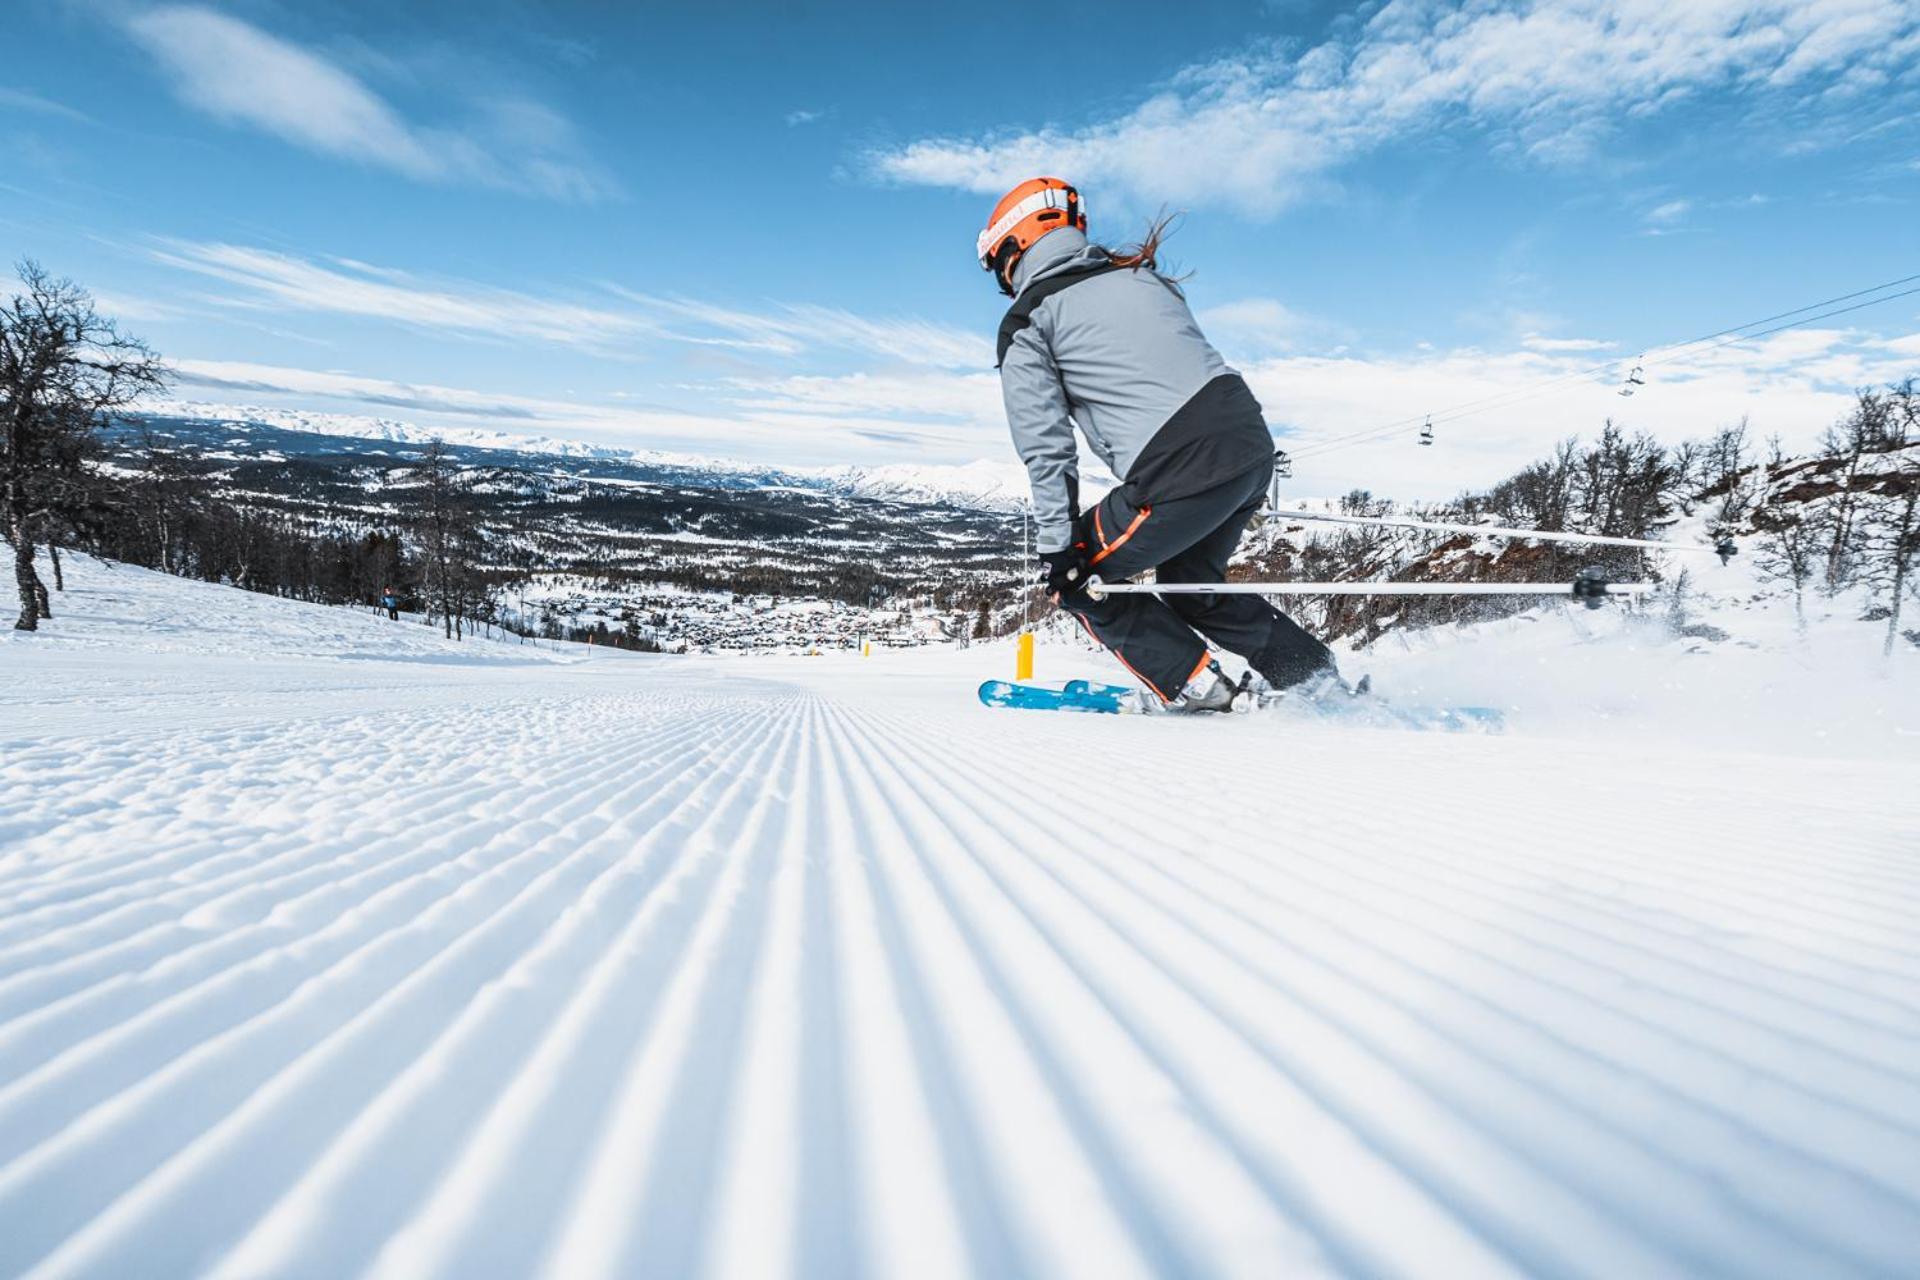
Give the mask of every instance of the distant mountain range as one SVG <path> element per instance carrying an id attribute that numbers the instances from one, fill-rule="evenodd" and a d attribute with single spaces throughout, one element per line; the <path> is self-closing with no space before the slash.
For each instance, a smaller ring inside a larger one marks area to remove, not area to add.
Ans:
<path id="1" fill-rule="evenodd" d="M 1005 461 L 986 459 L 962 465 L 920 464 L 851 465 L 834 467 L 777 467 L 661 451 L 616 449 L 548 436 L 532 436 L 490 429 L 432 429 L 398 419 L 267 407 L 172 400 L 149 408 L 154 420 L 254 428 L 269 427 L 288 432 L 418 446 L 435 439 L 473 450 L 533 455 L 537 457 L 616 464 L 654 474 L 711 478 L 722 487 L 739 487 L 728 478 L 736 477 L 754 486 L 784 485 L 907 503 L 956 505 L 996 511 L 1017 511 L 1029 500 L 1025 469 L 1009 455 Z"/>

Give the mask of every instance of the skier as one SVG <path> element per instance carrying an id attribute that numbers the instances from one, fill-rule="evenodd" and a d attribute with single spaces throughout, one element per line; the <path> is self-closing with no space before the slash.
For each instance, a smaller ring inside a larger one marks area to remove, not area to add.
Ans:
<path id="1" fill-rule="evenodd" d="M 1133 252 L 1118 253 L 1088 241 L 1085 209 L 1074 187 L 1055 177 L 1023 181 L 999 201 L 978 241 L 978 259 L 1013 303 L 999 327 L 998 358 L 1005 408 L 1014 443 L 1029 473 L 1046 590 L 1154 694 L 1152 705 L 1179 711 L 1228 711 L 1237 693 L 1208 648 L 1210 643 L 1240 655 L 1271 688 L 1315 695 L 1341 685 L 1328 648 L 1260 597 L 1234 594 L 1121 595 L 1095 600 L 1084 589 L 1092 574 L 1113 582 L 1156 568 L 1160 583 L 1220 582 L 1242 532 L 1264 499 L 1273 465 L 1273 441 L 1254 395 L 1202 335 L 1176 282 L 1158 271 L 1157 253 L 1168 226 L 1160 219 Z M 1079 510 L 1076 428 L 1121 484 L 1089 510 Z"/>
<path id="2" fill-rule="evenodd" d="M 386 610 L 390 620 L 398 621 L 399 617 L 398 609 L 399 599 L 395 588 L 391 585 L 384 587 L 381 599 L 381 604 Z"/>

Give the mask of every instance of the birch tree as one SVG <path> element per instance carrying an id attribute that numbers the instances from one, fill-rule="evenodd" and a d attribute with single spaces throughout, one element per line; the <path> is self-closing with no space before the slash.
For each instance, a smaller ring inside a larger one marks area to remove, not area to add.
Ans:
<path id="1" fill-rule="evenodd" d="M 89 293 L 69 281 L 53 277 L 29 260 L 16 269 L 22 289 L 0 307 L 0 523 L 12 548 L 21 608 L 15 629 L 31 631 L 51 615 L 47 591 L 35 568 L 36 538 L 60 517 L 64 495 L 81 487 L 84 457 L 94 434 L 165 385 L 165 372 L 157 356 L 141 342 L 120 333 L 112 320 L 99 316 Z"/>

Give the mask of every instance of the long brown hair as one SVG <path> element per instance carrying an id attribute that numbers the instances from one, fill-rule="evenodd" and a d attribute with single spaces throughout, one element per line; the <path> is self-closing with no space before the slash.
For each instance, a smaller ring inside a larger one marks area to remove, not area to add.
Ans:
<path id="1" fill-rule="evenodd" d="M 1170 238 L 1181 215 L 1177 212 L 1169 213 L 1164 210 L 1149 222 L 1145 232 L 1139 241 L 1123 249 L 1108 249 L 1109 257 L 1115 264 L 1137 270 L 1142 268 L 1177 279 L 1170 271 L 1162 272 L 1159 260 L 1159 253 L 1165 242 Z"/>

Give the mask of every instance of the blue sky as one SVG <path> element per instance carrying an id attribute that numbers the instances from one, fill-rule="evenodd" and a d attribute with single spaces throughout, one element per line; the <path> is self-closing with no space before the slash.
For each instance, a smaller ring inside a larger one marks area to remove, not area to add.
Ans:
<path id="1" fill-rule="evenodd" d="M 1123 240 L 1159 207 L 1187 211 L 1173 249 L 1205 327 L 1252 380 L 1281 438 L 1313 459 L 1302 487 L 1431 494 L 1485 481 L 1607 415 L 1674 437 L 1749 415 L 1757 433 L 1807 439 L 1836 414 L 1849 388 L 1920 370 L 1920 295 L 1750 344 L 1668 356 L 1632 402 L 1614 395 L 1619 375 L 1650 348 L 1920 270 L 1920 6 L 1899 0 L 1578 0 L 1555 4 L 1051 4 L 993 16 L 968 5 L 245 2 L 159 5 L 138 0 L 15 0 L 0 61 L 0 249 L 75 277 L 178 364 L 182 399 L 351 413 L 789 463 L 954 462 L 1008 455 L 987 342 L 1002 302 L 971 258 L 973 237 L 998 191 L 1033 172 L 1060 172 L 1086 191 L 1097 236 Z M 1440 449 L 1408 449 L 1409 434 L 1337 449 L 1323 442 L 1429 411 L 1446 419 Z M 1446 409 L 1596 365 L 1593 377 L 1456 420 Z"/>

